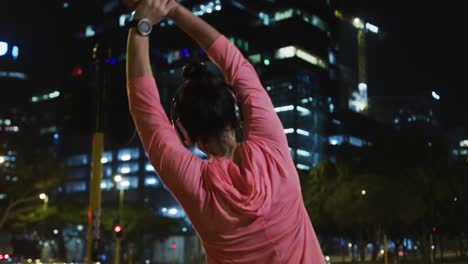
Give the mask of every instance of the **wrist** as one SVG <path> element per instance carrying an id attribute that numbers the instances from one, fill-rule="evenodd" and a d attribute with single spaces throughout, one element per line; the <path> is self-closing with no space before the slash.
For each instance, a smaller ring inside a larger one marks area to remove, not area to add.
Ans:
<path id="1" fill-rule="evenodd" d="M 177 15 L 178 14 L 180 9 L 184 7 L 181 4 L 177 3 L 174 8 L 172 8 L 170 12 L 167 15 L 168 18 L 172 20 L 174 20 Z"/>

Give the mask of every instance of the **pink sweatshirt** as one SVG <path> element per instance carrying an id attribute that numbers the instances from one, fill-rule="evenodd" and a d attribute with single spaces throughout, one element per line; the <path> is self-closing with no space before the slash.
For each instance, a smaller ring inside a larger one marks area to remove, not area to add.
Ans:
<path id="1" fill-rule="evenodd" d="M 234 92 L 242 105 L 244 120 L 244 128 L 245 142 L 239 145 L 239 152 L 241 159 L 241 167 L 226 158 L 219 158 L 208 161 L 198 158 L 184 147 L 175 130 L 171 125 L 161 104 L 154 77 L 146 76 L 129 80 L 128 89 L 130 109 L 142 142 L 152 164 L 163 182 L 176 198 L 187 214 L 202 241 L 206 254 L 207 263 L 294 263 L 326 263 L 313 228 L 304 206 L 297 172 L 289 152 L 287 140 L 281 123 L 265 90 L 262 86 L 254 69 L 235 46 L 223 36 L 219 36 L 214 42 L 207 52 L 210 59 L 221 69 L 227 83 L 232 86 Z"/>

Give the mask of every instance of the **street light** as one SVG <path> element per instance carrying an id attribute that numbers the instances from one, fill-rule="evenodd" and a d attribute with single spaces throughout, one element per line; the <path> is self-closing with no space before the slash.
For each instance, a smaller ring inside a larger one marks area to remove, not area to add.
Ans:
<path id="1" fill-rule="evenodd" d="M 5 157 L 4 156 L 0 156 L 0 164 L 4 163 L 5 161 Z"/>
<path id="2" fill-rule="evenodd" d="M 44 200 L 44 210 L 47 210 L 48 204 L 48 197 L 45 193 L 41 193 L 40 195 L 39 193 L 39 198 L 42 200 Z"/>
<path id="3" fill-rule="evenodd" d="M 361 193 L 363 196 L 366 195 L 366 190 L 362 190 Z"/>
<path id="4" fill-rule="evenodd" d="M 117 183 L 121 182 L 122 180 L 122 176 L 120 175 L 115 175 L 114 177 L 114 181 Z"/>

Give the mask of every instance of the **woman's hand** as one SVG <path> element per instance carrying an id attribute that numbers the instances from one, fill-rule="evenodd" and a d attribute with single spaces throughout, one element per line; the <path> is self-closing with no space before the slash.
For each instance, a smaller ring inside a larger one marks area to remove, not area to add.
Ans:
<path id="1" fill-rule="evenodd" d="M 141 0 L 138 4 L 138 6 L 133 17 L 135 19 L 141 19 L 145 18 L 150 20 L 152 24 L 157 24 L 170 13 L 174 11 L 179 4 L 174 0 Z"/>

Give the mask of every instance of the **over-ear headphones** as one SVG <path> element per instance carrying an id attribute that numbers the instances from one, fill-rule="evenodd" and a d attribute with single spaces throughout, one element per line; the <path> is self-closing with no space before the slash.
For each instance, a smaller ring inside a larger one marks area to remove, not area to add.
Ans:
<path id="1" fill-rule="evenodd" d="M 173 126 L 177 132 L 182 142 L 187 146 L 192 146 L 196 143 L 191 140 L 191 139 L 187 131 L 183 125 L 180 118 L 179 108 L 180 102 L 183 97 L 184 91 L 189 85 L 192 81 L 188 78 L 178 89 L 171 103 L 171 107 L 170 114 L 171 122 Z M 232 96 L 234 104 L 236 122 L 235 126 L 236 136 L 236 140 L 239 142 L 243 140 L 243 134 L 242 130 L 243 126 L 241 109 L 239 105 L 238 101 L 235 95 L 232 91 L 227 84 L 224 86 L 231 96 Z M 201 66 L 205 67 L 203 63 L 200 63 Z M 187 69 L 184 66 L 184 73 Z"/>

